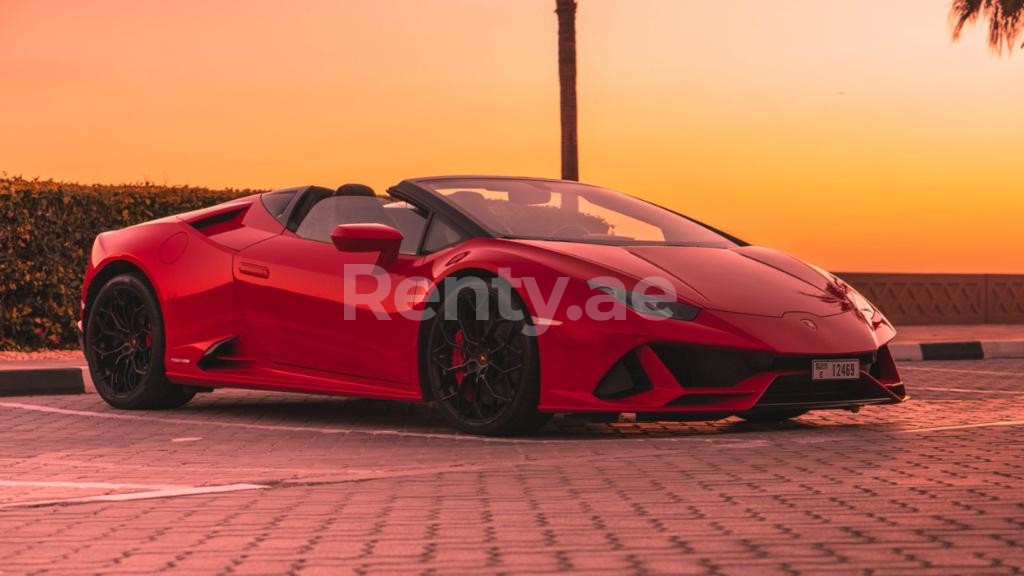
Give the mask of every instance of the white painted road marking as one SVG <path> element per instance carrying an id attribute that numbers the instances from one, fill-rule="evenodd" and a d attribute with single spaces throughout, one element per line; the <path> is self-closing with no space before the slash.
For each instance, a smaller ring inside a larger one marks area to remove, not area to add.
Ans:
<path id="1" fill-rule="evenodd" d="M 361 434 L 370 436 L 403 437 L 412 437 L 434 439 L 471 441 L 506 444 L 576 444 L 579 440 L 571 439 L 549 439 L 535 438 L 521 439 L 486 437 L 456 434 L 407 432 L 396 430 L 374 430 L 335 428 L 327 428 L 281 425 L 257 424 L 200 419 L 189 419 L 145 416 L 110 412 L 106 413 L 93 411 L 68 409 L 39 405 L 14 402 L 0 402 L 0 408 L 7 408 L 62 415 L 137 421 L 172 424 L 183 424 L 192 427 L 199 425 L 265 430 L 330 434 Z M 678 437 L 661 437 L 656 440 L 671 442 L 688 441 L 694 435 L 686 434 Z M 743 448 L 747 446 L 728 444 L 726 448 Z M 723 439 L 708 439 L 719 443 Z"/>
<path id="2" fill-rule="evenodd" d="M 1009 372 L 987 371 L 977 370 L 955 369 L 939 368 L 932 368 L 912 366 L 900 365 L 899 370 L 942 372 L 955 373 L 990 375 L 1008 377 L 1014 377 L 1021 378 L 1021 373 Z"/>
<path id="3" fill-rule="evenodd" d="M 96 502 L 117 502 L 198 495 L 214 494 L 267 488 L 270 486 L 255 484 L 231 484 L 227 485 L 201 486 L 197 487 L 167 487 L 144 491 L 118 494 L 110 494 L 84 497 L 38 501 L 13 502 L 0 505 L 0 509 L 26 507 L 37 507 Z"/>
<path id="4" fill-rule="evenodd" d="M 158 417 L 150 417 L 131 414 L 109 413 L 81 410 L 66 409 L 47 406 L 14 402 L 0 402 L 0 408 L 8 408 L 63 415 L 174 424 L 185 424 L 191 426 L 204 425 L 275 431 L 310 432 L 325 434 L 361 434 L 373 436 L 411 437 L 456 440 L 467 440 L 490 443 L 521 443 L 521 440 L 456 434 L 410 432 L 397 430 L 379 429 L 369 430 L 345 428 L 316 427 L 258 424 L 201 419 L 189 419 Z M 556 443 L 573 442 L 572 440 L 531 440 L 530 443 Z"/>
<path id="5" fill-rule="evenodd" d="M 267 485 L 240 483 L 238 484 L 163 489 L 148 491 L 87 497 L 81 501 L 126 501 L 156 498 L 162 498 L 221 493 L 269 488 Z"/>
<path id="6" fill-rule="evenodd" d="M 943 431 L 991 427 L 1001 427 L 1024 426 L 1024 420 L 1018 420 L 1016 421 L 1006 421 L 946 426 L 923 428 L 901 430 L 898 432 L 907 433 L 917 433 Z"/>
<path id="7" fill-rule="evenodd" d="M 259 424 L 202 419 L 191 419 L 160 417 L 148 417 L 143 415 L 68 409 L 40 405 L 15 402 L 0 402 L 0 408 L 16 409 L 53 414 L 122 420 L 142 421 L 171 424 L 182 424 L 190 426 L 204 425 L 273 431 L 308 432 L 326 434 L 359 434 L 371 436 L 400 437 L 411 437 L 433 439 L 471 441 L 504 444 L 574 444 L 579 441 L 572 439 L 554 439 L 532 438 L 522 439 L 476 436 L 463 434 L 425 433 L 383 429 L 360 429 Z M 678 437 L 657 438 L 660 440 L 677 441 L 694 437 L 691 434 Z"/>
<path id="8" fill-rule="evenodd" d="M 1024 391 L 993 390 L 981 389 L 950 388 L 938 387 L 932 387 L 912 386 L 913 391 L 921 390 L 930 391 L 955 392 L 960 393 L 974 393 L 997 394 L 1024 395 Z"/>

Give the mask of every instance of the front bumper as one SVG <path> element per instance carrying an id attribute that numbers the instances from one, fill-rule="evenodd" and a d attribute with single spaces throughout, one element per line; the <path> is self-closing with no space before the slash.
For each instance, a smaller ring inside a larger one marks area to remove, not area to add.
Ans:
<path id="1" fill-rule="evenodd" d="M 602 330 L 572 331 L 548 336 L 547 347 L 542 336 L 541 410 L 555 412 L 631 412 L 706 419 L 757 411 L 851 408 L 872 404 L 894 404 L 909 399 L 886 343 L 895 335 L 890 326 L 870 326 L 851 314 L 814 319 L 819 333 L 811 333 L 799 323 L 806 315 L 797 318 L 737 317 L 726 314 L 706 314 L 697 323 L 668 321 L 646 325 L 626 323 L 620 327 L 604 325 Z M 812 359 L 859 358 L 861 369 L 858 381 L 811 381 Z M 601 357 L 593 353 L 599 347 L 612 354 Z M 560 359 L 550 362 L 551 354 L 558 354 Z"/>

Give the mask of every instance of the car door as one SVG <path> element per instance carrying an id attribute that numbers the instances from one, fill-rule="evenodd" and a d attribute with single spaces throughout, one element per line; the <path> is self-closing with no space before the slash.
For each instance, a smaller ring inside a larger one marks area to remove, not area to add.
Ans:
<path id="1" fill-rule="evenodd" d="M 410 311 L 410 302 L 396 298 L 396 291 L 408 288 L 407 280 L 424 275 L 428 258 L 407 253 L 401 255 L 384 270 L 371 271 L 379 254 L 372 252 L 341 252 L 330 241 L 330 232 L 339 224 L 372 223 L 396 225 L 378 198 L 333 196 L 314 203 L 297 228 L 238 252 L 234 262 L 235 281 L 244 315 L 263 354 L 278 365 L 378 380 L 400 385 L 410 383 L 415 369 L 418 322 Z M 402 244 L 404 252 L 415 252 L 420 238 L 411 238 Z"/>

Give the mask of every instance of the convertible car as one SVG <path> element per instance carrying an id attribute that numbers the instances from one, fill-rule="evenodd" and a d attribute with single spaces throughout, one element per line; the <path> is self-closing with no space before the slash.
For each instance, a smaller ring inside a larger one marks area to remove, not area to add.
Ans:
<path id="1" fill-rule="evenodd" d="M 378 197 L 367 185 L 348 184 L 335 189 L 307 186 L 269 192 L 99 235 L 94 242 L 82 292 L 80 325 L 84 349 L 97 391 L 112 406 L 125 409 L 170 409 L 221 386 L 432 402 L 452 425 L 471 434 L 526 434 L 542 426 L 552 413 L 573 413 L 600 421 L 635 412 L 638 420 L 709 420 L 733 416 L 760 421 L 785 420 L 815 409 L 858 409 L 864 405 L 901 403 L 908 397 L 887 345 L 896 332 L 879 310 L 837 276 L 777 251 L 755 246 L 675 212 L 617 192 L 575 182 L 529 178 L 454 176 L 405 180 Z"/>

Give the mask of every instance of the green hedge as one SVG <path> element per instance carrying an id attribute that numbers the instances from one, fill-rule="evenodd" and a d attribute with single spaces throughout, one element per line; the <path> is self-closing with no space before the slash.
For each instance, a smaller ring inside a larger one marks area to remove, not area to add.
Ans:
<path id="1" fill-rule="evenodd" d="M 75 327 L 79 306 L 81 284 L 92 242 L 98 233 L 177 213 L 208 206 L 252 193 L 248 190 L 213 190 L 189 187 L 167 187 L 148 184 L 115 186 L 74 184 L 0 177 L 0 350 L 23 350 L 78 347 Z"/>

